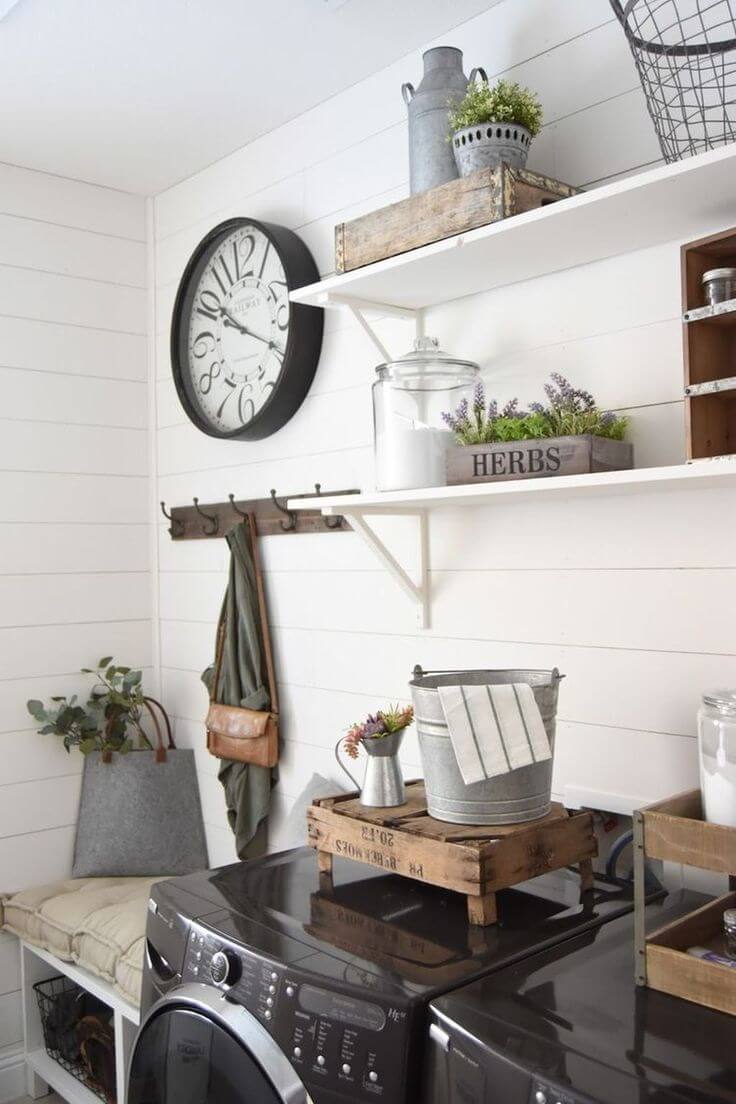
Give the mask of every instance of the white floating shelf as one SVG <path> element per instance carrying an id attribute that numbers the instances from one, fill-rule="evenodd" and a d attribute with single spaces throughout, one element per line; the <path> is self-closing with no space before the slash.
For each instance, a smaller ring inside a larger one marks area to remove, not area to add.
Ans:
<path id="1" fill-rule="evenodd" d="M 701 460 L 688 464 L 556 477 L 439 487 L 407 491 L 375 492 L 367 494 L 289 499 L 289 509 L 321 509 L 324 514 L 398 514 L 430 508 L 490 504 L 506 499 L 528 501 L 555 496 L 572 496 L 599 495 L 603 493 L 632 494 L 669 490 L 685 490 L 691 487 L 714 488 L 731 485 L 736 487 L 736 457 Z"/>
<path id="2" fill-rule="evenodd" d="M 715 227 L 736 224 L 736 146 L 728 145 L 664 167 L 659 167 L 552 204 L 423 247 L 293 291 L 291 300 L 324 308 L 357 305 L 419 310 L 452 300 L 669 241 L 684 239 Z"/>
<path id="3" fill-rule="evenodd" d="M 692 464 L 556 477 L 364 494 L 289 499 L 287 507 L 292 510 L 319 509 L 325 515 L 341 515 L 347 519 L 356 533 L 371 549 L 416 606 L 418 627 L 428 628 L 430 605 L 428 558 L 428 525 L 430 509 L 500 504 L 504 502 L 531 502 L 552 497 L 569 498 L 683 491 L 694 489 L 736 488 L 736 456 L 696 461 Z M 375 532 L 368 519 L 376 516 L 403 516 L 416 518 L 419 556 L 419 578 L 415 581 L 398 562 L 381 537 Z"/>

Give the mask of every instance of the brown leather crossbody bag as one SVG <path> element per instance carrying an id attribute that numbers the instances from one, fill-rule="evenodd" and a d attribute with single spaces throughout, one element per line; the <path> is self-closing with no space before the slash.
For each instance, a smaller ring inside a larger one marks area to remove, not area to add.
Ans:
<path id="1" fill-rule="evenodd" d="M 215 757 L 267 767 L 274 767 L 278 761 L 278 699 L 263 581 L 260 565 L 254 515 L 249 515 L 248 520 L 256 583 L 261 631 L 271 707 L 271 711 L 262 711 L 216 703 L 215 698 L 220 677 L 224 647 L 225 624 L 222 618 L 218 627 L 215 668 L 211 689 L 210 704 L 206 721 L 208 751 Z"/>

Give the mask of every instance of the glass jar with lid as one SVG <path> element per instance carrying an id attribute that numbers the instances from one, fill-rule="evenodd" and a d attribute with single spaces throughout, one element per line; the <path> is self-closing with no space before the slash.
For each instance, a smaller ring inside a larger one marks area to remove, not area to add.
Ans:
<path id="1" fill-rule="evenodd" d="M 479 375 L 479 366 L 473 362 L 456 359 L 439 348 L 435 338 L 421 337 L 416 340 L 411 351 L 396 360 L 380 365 L 376 370 L 377 378 L 373 385 L 374 440 L 377 489 L 382 490 L 412 489 L 446 485 L 445 453 L 454 438 L 442 419 L 443 413 L 453 412 L 463 399 L 472 400 L 472 392 Z"/>
<path id="2" fill-rule="evenodd" d="M 701 786 L 704 818 L 710 822 L 736 827 L 736 690 L 716 690 L 705 694 L 698 715 L 698 736 Z"/>

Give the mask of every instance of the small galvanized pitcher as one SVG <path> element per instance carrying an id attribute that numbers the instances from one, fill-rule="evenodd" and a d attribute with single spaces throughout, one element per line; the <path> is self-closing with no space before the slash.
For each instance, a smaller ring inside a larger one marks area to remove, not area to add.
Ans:
<path id="1" fill-rule="evenodd" d="M 405 788 L 398 756 L 405 729 L 383 736 L 369 736 L 364 738 L 361 743 L 368 756 L 364 780 L 362 787 L 340 758 L 341 737 L 335 746 L 335 757 L 338 763 L 360 794 L 360 804 L 369 807 L 395 807 L 405 804 Z"/>

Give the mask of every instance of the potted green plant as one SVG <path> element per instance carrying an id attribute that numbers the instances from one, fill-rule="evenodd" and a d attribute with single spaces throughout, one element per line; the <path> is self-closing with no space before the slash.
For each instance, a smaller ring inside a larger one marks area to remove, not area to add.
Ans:
<path id="1" fill-rule="evenodd" d="M 514 168 L 524 169 L 531 142 L 542 127 L 542 108 L 536 93 L 515 83 L 501 78 L 492 87 L 487 81 L 471 82 L 465 96 L 459 104 L 451 103 L 448 117 L 451 131 L 450 137 L 459 174 L 464 177 L 479 169 L 487 167 L 496 168 L 503 162 Z"/>
<path id="2" fill-rule="evenodd" d="M 455 436 L 455 446 L 448 447 L 446 463 L 448 485 L 618 470 L 633 467 L 633 447 L 624 439 L 629 419 L 599 409 L 590 393 L 573 387 L 561 374 L 553 373 L 550 382 L 545 385 L 546 403 L 534 402 L 524 411 L 515 397 L 501 409 L 496 399 L 487 403 L 482 382 L 476 386 L 472 404 L 464 400 L 454 413 L 443 413 L 443 420 Z"/>
<path id="3" fill-rule="evenodd" d="M 151 744 L 142 725 L 143 713 L 148 711 L 158 731 L 158 721 L 150 708 L 149 702 L 160 705 L 142 692 L 142 671 L 114 664 L 111 656 L 101 658 L 96 669 L 83 668 L 81 673 L 93 675 L 95 680 L 84 705 L 78 703 L 78 695 L 52 697 L 48 708 L 42 701 L 33 699 L 27 702 L 27 710 L 42 727 L 38 730 L 43 734 L 61 735 L 67 753 L 76 745 L 84 756 L 96 751 L 101 753 L 103 760 L 109 762 L 113 753 L 126 754 L 134 748 L 133 736 L 137 735 L 141 746 L 151 749 Z"/>

